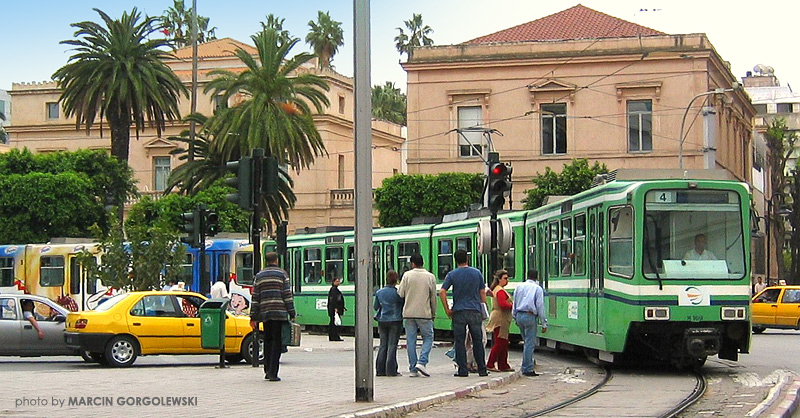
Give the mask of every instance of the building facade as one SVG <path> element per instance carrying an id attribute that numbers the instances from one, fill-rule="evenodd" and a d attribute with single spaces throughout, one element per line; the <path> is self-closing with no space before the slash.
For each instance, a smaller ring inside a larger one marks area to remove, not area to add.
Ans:
<path id="1" fill-rule="evenodd" d="M 331 90 L 326 93 L 331 105 L 322 113 L 313 117 L 327 150 L 327 155 L 319 157 L 309 169 L 290 173 L 293 179 L 297 202 L 289 217 L 289 230 L 331 225 L 338 226 L 353 226 L 354 155 L 353 150 L 353 79 L 329 70 L 318 70 L 310 63 L 300 71 L 315 72 L 324 78 Z M 10 92 L 14 102 L 16 116 L 12 125 L 7 127 L 11 147 L 26 148 L 38 153 L 81 149 L 99 149 L 110 150 L 110 132 L 104 120 L 98 120 L 89 132 L 83 127 L 77 130 L 74 118 L 66 118 L 58 102 L 61 92 L 54 81 L 37 83 L 14 83 Z M 133 169 L 140 193 L 158 198 L 166 188 L 168 175 L 179 163 L 178 157 L 169 153 L 182 144 L 168 138 L 190 128 L 186 122 L 172 122 L 159 138 L 155 128 L 148 128 L 143 132 L 131 131 L 129 164 Z M 235 72 L 244 70 L 244 64 L 233 55 L 235 48 L 241 48 L 254 55 L 258 54 L 254 47 L 229 38 L 225 38 L 198 45 L 198 58 L 197 112 L 210 116 L 219 106 L 233 106 L 238 98 L 231 99 L 231 103 L 222 103 L 219 97 L 212 97 L 202 91 L 210 79 L 208 72 L 219 68 Z M 400 126 L 382 121 L 373 121 L 373 187 L 379 187 L 383 179 L 401 171 L 403 138 Z M 176 58 L 166 63 L 187 86 L 191 89 L 192 47 L 176 50 Z M 189 115 L 191 109 L 190 98 L 183 98 L 179 104 L 181 116 Z"/>
<path id="2" fill-rule="evenodd" d="M 500 153 L 500 160 L 512 163 L 514 184 L 510 208 L 519 209 L 526 190 L 534 187 L 530 179 L 548 167 L 558 172 L 574 158 L 586 158 L 606 164 L 610 170 L 621 168 L 645 168 L 724 169 L 735 179 L 751 182 L 753 106 L 724 61 L 704 34 L 668 35 L 579 5 L 550 16 L 459 44 L 416 48 L 403 66 L 408 75 L 408 173 L 436 173 L 452 171 L 485 172 L 485 153 L 489 147 Z M 474 128 L 490 130 L 488 136 Z"/>

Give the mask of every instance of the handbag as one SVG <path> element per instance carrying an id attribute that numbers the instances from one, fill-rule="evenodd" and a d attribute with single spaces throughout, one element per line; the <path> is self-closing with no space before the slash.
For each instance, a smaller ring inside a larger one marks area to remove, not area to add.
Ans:
<path id="1" fill-rule="evenodd" d="M 295 322 L 291 321 L 287 321 L 282 324 L 282 345 L 287 346 L 300 346 L 301 336 L 301 332 L 300 325 Z"/>
<path id="2" fill-rule="evenodd" d="M 482 319 L 485 320 L 489 318 L 489 313 L 488 308 L 486 303 L 481 303 L 482 309 L 482 313 L 481 311 L 482 317 Z"/>
<path id="3" fill-rule="evenodd" d="M 336 312 L 334 316 L 334 325 L 336 326 L 340 326 L 342 325 L 342 321 L 340 316 L 338 312 Z"/>

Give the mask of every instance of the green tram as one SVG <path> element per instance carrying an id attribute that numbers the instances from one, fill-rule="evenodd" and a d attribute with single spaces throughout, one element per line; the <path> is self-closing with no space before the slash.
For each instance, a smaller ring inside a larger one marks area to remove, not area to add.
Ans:
<path id="1" fill-rule="evenodd" d="M 528 269 L 539 270 L 549 322 L 548 332 L 540 336 L 540 342 L 554 348 L 568 349 L 581 348 L 604 363 L 639 357 L 654 358 L 682 366 L 701 365 L 710 354 L 734 361 L 749 349 L 750 333 L 749 295 L 750 271 L 750 193 L 748 185 L 734 181 L 702 179 L 622 180 L 618 179 L 537 209 L 504 213 L 498 217 L 509 219 L 513 233 L 511 249 L 501 257 L 501 266 L 510 272 L 509 292 L 522 282 Z M 347 308 L 353 310 L 355 274 L 353 230 L 289 236 L 284 264 L 292 279 L 299 322 L 306 325 L 327 325 L 327 295 L 332 279 L 339 276 Z M 440 285 L 454 264 L 453 253 L 460 248 L 469 252 L 471 263 L 490 278 L 488 256 L 476 252 L 478 222 L 486 217 L 439 223 L 377 229 L 373 232 L 372 262 L 373 290 L 382 287 L 387 270 L 405 271 L 410 268 L 409 257 L 417 251 L 423 256 L 425 268 L 434 273 Z M 434 327 L 440 331 L 450 330 L 450 322 L 440 305 Z M 345 314 L 342 325 L 353 326 L 354 314 Z M 704 239 L 707 247 L 698 251 L 695 243 Z M 273 249 L 275 243 L 265 243 L 265 251 Z"/>

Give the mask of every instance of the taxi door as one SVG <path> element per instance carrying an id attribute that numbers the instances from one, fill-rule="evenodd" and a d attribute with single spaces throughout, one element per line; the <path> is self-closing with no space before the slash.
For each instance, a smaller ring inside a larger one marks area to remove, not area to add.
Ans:
<path id="1" fill-rule="evenodd" d="M 129 322 L 129 330 L 139 341 L 141 348 L 142 354 L 169 353 L 183 353 L 183 321 L 182 314 L 176 303 L 174 295 L 161 295 L 144 295 L 139 301 L 135 303 L 130 313 Z"/>
<path id="2" fill-rule="evenodd" d="M 800 289 L 784 288 L 776 309 L 776 313 L 775 320 L 777 325 L 789 327 L 796 327 L 798 324 L 798 319 L 800 316 Z"/>
<path id="3" fill-rule="evenodd" d="M 778 302 L 781 291 L 781 288 L 768 288 L 753 298 L 751 306 L 751 314 L 753 324 L 768 325 L 775 325 L 775 320 L 778 307 Z"/>

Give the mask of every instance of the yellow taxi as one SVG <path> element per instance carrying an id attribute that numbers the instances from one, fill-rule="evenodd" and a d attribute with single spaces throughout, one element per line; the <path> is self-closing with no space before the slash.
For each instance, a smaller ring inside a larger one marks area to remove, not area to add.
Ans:
<path id="1" fill-rule="evenodd" d="M 767 328 L 800 329 L 800 286 L 773 286 L 765 289 L 752 298 L 751 311 L 753 332 L 758 333 L 762 332 Z"/>
<path id="2" fill-rule="evenodd" d="M 80 350 L 95 361 L 115 367 L 131 366 L 139 355 L 165 354 L 213 354 L 219 351 L 201 348 L 201 327 L 198 308 L 206 300 L 205 296 L 193 292 L 177 291 L 143 291 L 117 294 L 99 305 L 95 310 L 69 313 L 66 320 L 65 340 L 68 347 Z M 228 362 L 238 362 L 245 358 L 250 363 L 255 338 L 248 316 L 240 316 L 227 311 L 225 349 Z"/>

